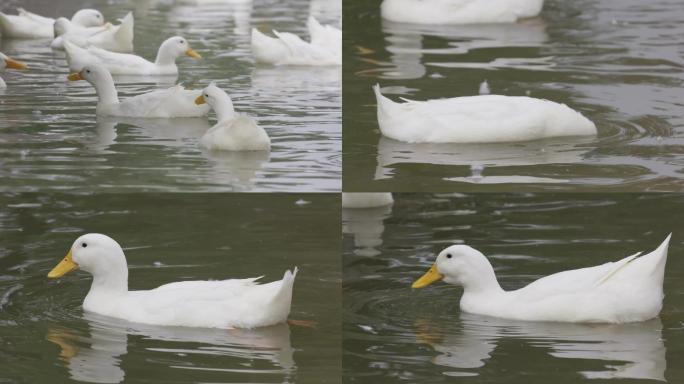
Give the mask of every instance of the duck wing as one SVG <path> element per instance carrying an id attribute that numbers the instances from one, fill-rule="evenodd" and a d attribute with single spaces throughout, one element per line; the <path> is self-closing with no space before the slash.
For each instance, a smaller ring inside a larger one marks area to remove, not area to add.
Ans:
<path id="1" fill-rule="evenodd" d="M 566 271 L 561 272 L 541 278 L 518 290 L 513 291 L 518 299 L 528 302 L 533 302 L 539 300 L 544 300 L 554 296 L 560 296 L 568 294 L 572 295 L 578 293 L 591 291 L 604 284 L 624 270 L 627 265 L 635 260 L 642 253 L 637 253 L 615 262 L 610 262 L 597 266 Z"/>
<path id="2" fill-rule="evenodd" d="M 197 117 L 206 115 L 209 111 L 208 104 L 196 105 L 194 101 L 202 92 L 198 90 L 193 91 L 185 90 L 180 84 L 167 89 L 154 91 L 125 99 L 120 104 L 120 110 L 123 116 L 138 117 L 161 118 L 184 117 Z"/>
<path id="3" fill-rule="evenodd" d="M 94 46 L 90 46 L 87 50 L 89 54 L 93 56 L 113 74 L 131 73 L 134 68 L 137 69 L 143 70 L 153 65 L 153 63 L 139 56 L 133 54 L 113 52 Z"/>

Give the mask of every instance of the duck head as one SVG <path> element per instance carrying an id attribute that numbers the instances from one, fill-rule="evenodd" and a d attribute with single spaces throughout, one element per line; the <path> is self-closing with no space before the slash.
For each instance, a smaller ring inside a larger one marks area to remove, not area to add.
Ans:
<path id="1" fill-rule="evenodd" d="M 221 89 L 219 88 L 212 82 L 207 87 L 202 90 L 202 94 L 195 99 L 195 104 L 200 105 L 206 103 L 216 112 L 218 121 L 222 121 L 233 117 L 235 113 L 232 101 L 229 95 Z"/>
<path id="2" fill-rule="evenodd" d="M 76 12 L 72 17 L 71 22 L 78 25 L 85 27 L 95 27 L 104 25 L 105 21 L 104 17 L 101 12 L 94 9 L 83 9 Z"/>
<path id="3" fill-rule="evenodd" d="M 58 278 L 66 274 L 75 270 L 80 269 L 90 273 L 95 276 L 109 274 L 113 272 L 127 271 L 127 263 L 121 246 L 114 240 L 106 235 L 94 233 L 90 233 L 79 237 L 72 245 L 67 254 L 58 265 L 51 270 L 48 275 L 49 278 Z"/>
<path id="4" fill-rule="evenodd" d="M 98 104 L 101 103 L 105 103 L 105 104 L 118 102 L 118 96 L 111 73 L 105 68 L 96 64 L 87 64 L 80 72 L 72 73 L 68 76 L 68 81 L 76 81 L 85 80 L 95 87 L 99 100 Z"/>
<path id="5" fill-rule="evenodd" d="M 412 288 L 423 288 L 435 282 L 442 280 L 447 283 L 462 286 L 466 289 L 473 288 L 499 287 L 493 269 L 487 258 L 482 253 L 471 247 L 466 245 L 453 245 L 440 252 L 434 264 L 424 275 L 412 284 Z"/>
<path id="6" fill-rule="evenodd" d="M 107 69 L 99 65 L 94 64 L 90 64 L 83 67 L 83 68 L 80 72 L 72 73 L 67 77 L 71 81 L 75 81 L 84 80 L 94 85 L 100 82 L 105 79 L 110 78 L 111 80 L 111 75 Z"/>
<path id="7" fill-rule="evenodd" d="M 156 63 L 164 65 L 172 64 L 178 57 L 185 55 L 192 57 L 196 59 L 200 59 L 201 55 L 191 48 L 187 40 L 180 36 L 174 36 L 164 41 L 160 46 L 156 60 Z"/>
<path id="8" fill-rule="evenodd" d="M 16 69 L 23 69 L 27 68 L 27 65 L 21 62 L 15 60 L 9 57 L 2 53 L 0 53 L 0 71 L 1 71 L 7 68 Z"/>

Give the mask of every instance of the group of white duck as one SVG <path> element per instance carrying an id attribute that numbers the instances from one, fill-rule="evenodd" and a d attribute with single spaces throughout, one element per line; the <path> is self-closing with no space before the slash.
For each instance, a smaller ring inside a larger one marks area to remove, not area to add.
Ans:
<path id="1" fill-rule="evenodd" d="M 154 61 L 133 54 L 134 24 L 133 14 L 129 13 L 116 25 L 106 22 L 102 13 L 93 9 L 81 9 L 69 19 L 62 17 L 55 19 L 41 16 L 19 8 L 17 16 L 0 13 L 0 35 L 4 38 L 36 39 L 49 38 L 53 39 L 50 45 L 54 50 L 64 50 L 69 68 L 72 72 L 67 78 L 72 81 L 85 80 L 95 88 L 98 98 L 96 115 L 142 118 L 204 117 L 213 109 L 218 121 L 199 140 L 200 145 L 210 150 L 243 151 L 270 151 L 270 138 L 264 129 L 250 116 L 236 112 L 230 96 L 212 82 L 202 90 L 186 90 L 180 84 L 167 89 L 161 89 L 120 100 L 112 75 L 157 76 L 179 75 L 176 59 L 185 55 L 199 60 L 202 56 L 192 49 L 188 40 L 180 36 L 170 37 L 161 44 Z M 307 42 L 295 34 L 273 31 L 274 37 L 270 37 L 256 29 L 252 31 L 251 47 L 255 62 L 267 65 L 286 66 L 341 66 L 341 30 L 330 25 L 322 25 L 311 15 L 307 23 L 311 41 Z M 0 68 L 25 69 L 27 65 L 0 53 Z M 4 81 L 0 80 L 0 85 L 4 86 Z"/>
<path id="2" fill-rule="evenodd" d="M 179 85 L 142 94 L 122 100 L 118 96 L 112 74 L 152 76 L 177 75 L 176 59 L 185 55 L 198 59 L 202 58 L 184 37 L 176 36 L 166 39 L 160 46 L 154 62 L 133 54 L 134 18 L 130 12 L 115 25 L 109 24 L 98 10 L 81 9 L 70 18 L 51 19 L 18 8 L 18 15 L 0 14 L 0 35 L 4 38 L 37 39 L 53 39 L 49 45 L 56 50 L 64 50 L 71 74 L 67 75 L 70 81 L 86 80 L 94 87 L 98 98 L 96 115 L 144 118 L 203 117 L 213 108 L 218 122 L 200 138 L 200 144 L 209 149 L 236 151 L 266 151 L 270 149 L 270 137 L 253 118 L 235 111 L 230 96 L 212 82 L 202 90 L 187 90 Z M 265 284 L 258 284 L 259 278 L 176 282 L 145 291 L 129 291 L 127 262 L 121 247 L 115 240 L 103 234 L 86 234 L 76 240 L 65 258 L 47 276 L 55 279 L 79 268 L 93 275 L 93 281 L 82 307 L 87 311 L 139 323 L 174 326 L 229 328 L 251 328 L 268 326 L 287 321 L 290 312 L 293 284 L 298 270 L 286 271 L 282 279 Z M 311 41 L 307 42 L 292 33 L 273 32 L 275 36 L 270 37 L 254 29 L 252 33 L 252 52 L 256 62 L 276 66 L 341 66 L 341 30 L 329 25 L 322 25 L 313 17 L 308 18 L 308 27 Z M 27 65 L 0 53 L 0 69 L 25 69 Z"/>
<path id="3" fill-rule="evenodd" d="M 391 139 L 411 143 L 494 143 L 527 141 L 555 137 L 594 136 L 598 133 L 595 124 L 580 113 L 563 104 L 551 101 L 524 96 L 509 96 L 488 94 L 489 86 L 481 95 L 420 101 L 403 99 L 403 103 L 393 101 L 383 95 L 379 85 L 374 85 L 374 90 L 377 102 L 377 119 L 382 134 Z M 432 0 L 427 7 L 424 0 L 384 0 L 380 8 L 382 19 L 399 23 L 452 25 L 467 24 L 515 23 L 522 19 L 539 16 L 545 0 Z"/>

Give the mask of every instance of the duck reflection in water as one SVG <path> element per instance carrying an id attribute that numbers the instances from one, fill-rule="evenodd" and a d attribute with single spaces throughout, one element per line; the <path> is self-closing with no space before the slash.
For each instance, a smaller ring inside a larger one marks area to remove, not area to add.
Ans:
<path id="1" fill-rule="evenodd" d="M 499 48 L 525 47 L 529 48 L 542 47 L 547 41 L 546 24 L 539 19 L 532 19 L 513 24 L 460 25 L 424 25 L 392 22 L 382 19 L 382 29 L 385 36 L 386 50 L 390 53 L 389 62 L 377 61 L 367 55 L 371 51 L 361 50 L 363 60 L 380 67 L 365 71 L 361 74 L 387 79 L 419 79 L 428 76 L 428 66 L 450 67 L 501 68 L 532 68 L 536 70 L 543 70 L 555 66 L 549 57 L 534 57 L 495 59 L 491 62 L 453 61 L 436 60 L 431 63 L 424 56 L 429 55 L 436 57 L 443 55 L 464 55 L 472 51 Z M 441 41 L 441 46 L 435 46 L 436 41 Z"/>
<path id="2" fill-rule="evenodd" d="M 625 324 L 586 324 L 539 322 L 522 322 L 462 313 L 460 319 L 459 329 L 425 319 L 419 319 L 414 324 L 414 330 L 417 341 L 431 346 L 437 354 L 432 360 L 433 364 L 457 370 L 442 372 L 448 376 L 467 376 L 478 375 L 476 369 L 487 365 L 499 343 L 506 340 L 514 339 L 533 347 L 538 347 L 547 351 L 551 357 L 566 359 L 576 359 L 578 373 L 589 379 L 645 379 L 665 381 L 666 357 L 666 348 L 662 339 L 662 324 L 659 318 L 645 322 Z M 603 362 L 605 370 L 590 370 L 597 366 L 593 363 L 586 365 L 586 370 L 582 368 L 581 361 Z"/>
<path id="3" fill-rule="evenodd" d="M 487 176 L 486 168 L 507 167 L 509 172 L 516 167 L 524 167 L 549 164 L 572 164 L 585 163 L 593 150 L 594 137 L 577 137 L 561 139 L 548 139 L 517 143 L 462 144 L 434 143 L 408 144 L 381 136 L 378 145 L 377 163 L 374 180 L 392 179 L 397 173 L 396 168 L 402 164 L 428 164 L 463 167 L 463 176 L 448 178 L 451 181 L 486 184 L 509 183 L 564 183 L 569 181 L 561 178 L 539 178 L 523 175 Z"/>
<path id="4" fill-rule="evenodd" d="M 383 243 L 382 237 L 385 228 L 383 221 L 387 218 L 391 216 L 392 210 L 393 199 L 390 193 L 343 193 L 343 208 L 342 212 L 343 228 L 343 233 L 353 235 L 355 248 L 354 253 L 359 256 L 365 256 L 370 257 L 379 255 L 382 252 L 378 249 Z M 366 202 L 359 200 L 367 200 Z"/>
<path id="5" fill-rule="evenodd" d="M 152 345 L 146 350 L 170 354 L 169 359 L 183 360 L 182 364 L 174 364 L 174 368 L 200 369 L 191 363 L 194 359 L 191 355 L 221 355 L 231 360 L 221 359 L 221 366 L 209 367 L 204 362 L 201 369 L 220 372 L 243 374 L 258 374 L 260 370 L 271 376 L 275 373 L 283 375 L 284 381 L 289 383 L 297 368 L 293 357 L 294 351 L 290 342 L 290 330 L 287 324 L 249 330 L 237 329 L 226 330 L 183 327 L 163 327 L 130 323 L 85 312 L 84 316 L 90 332 L 58 326 L 48 328 L 47 339 L 60 347 L 59 356 L 66 366 L 72 379 L 83 382 L 118 383 L 124 381 L 126 373 L 122 366 L 122 361 L 126 355 L 129 335 L 141 337 Z M 179 347 L 178 343 L 190 343 L 185 348 Z"/>

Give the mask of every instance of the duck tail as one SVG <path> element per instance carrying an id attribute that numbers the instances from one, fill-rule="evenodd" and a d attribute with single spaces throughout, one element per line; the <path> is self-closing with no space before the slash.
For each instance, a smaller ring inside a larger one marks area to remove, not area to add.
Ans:
<path id="1" fill-rule="evenodd" d="M 386 97 L 381 93 L 380 85 L 377 82 L 373 87 L 374 92 L 376 97 L 378 118 L 380 121 L 383 116 L 388 116 L 392 114 L 392 109 L 398 104 Z"/>
<path id="2" fill-rule="evenodd" d="M 664 271 L 667 259 L 667 255 L 669 247 L 669 244 L 672 234 L 671 232 L 666 238 L 652 254 L 655 254 L 657 260 L 655 263 L 652 273 L 655 273 L 662 277 L 664 275 Z"/>
<path id="3" fill-rule="evenodd" d="M 297 266 L 291 271 L 289 270 L 285 271 L 280 287 L 277 293 L 273 296 L 272 302 L 287 308 L 287 312 L 289 313 L 294 282 L 298 271 Z"/>
<path id="4" fill-rule="evenodd" d="M 134 20 L 133 13 L 129 12 L 122 20 L 121 18 L 121 23 L 118 27 L 118 30 L 114 34 L 115 40 L 126 46 L 128 51 L 133 51 L 133 42 L 134 24 Z"/>

